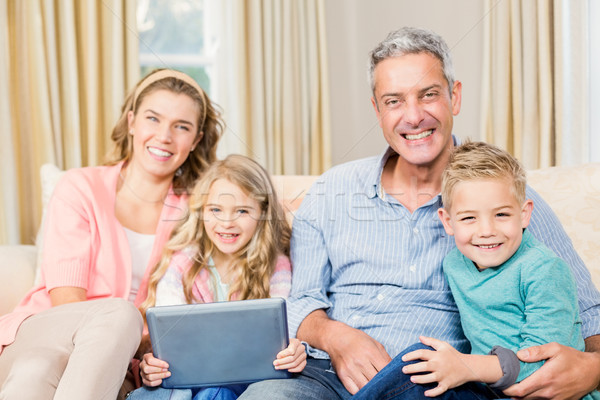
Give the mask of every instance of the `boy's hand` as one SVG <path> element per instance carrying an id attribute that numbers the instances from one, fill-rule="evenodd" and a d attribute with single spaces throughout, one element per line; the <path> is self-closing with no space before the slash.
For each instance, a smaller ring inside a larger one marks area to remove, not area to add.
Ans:
<path id="1" fill-rule="evenodd" d="M 411 381 L 418 384 L 422 384 L 438 382 L 438 386 L 430 390 L 427 390 L 424 394 L 429 397 L 439 396 L 449 389 L 456 387 L 472 379 L 473 373 L 467 364 L 464 358 L 466 355 L 457 351 L 448 343 L 437 339 L 426 337 L 420 337 L 421 342 L 426 345 L 432 347 L 437 351 L 425 350 L 417 350 L 407 354 L 402 357 L 402 361 L 408 361 L 421 360 L 421 362 L 416 363 L 405 366 L 402 370 L 405 374 L 412 374 L 429 372 L 428 374 L 418 375 L 411 376 Z"/>
<path id="2" fill-rule="evenodd" d="M 140 374 L 144 385 L 152 387 L 158 386 L 161 384 L 163 379 L 168 377 L 172 374 L 168 370 L 169 364 L 164 361 L 154 357 L 152 353 L 145 353 L 140 364 Z"/>
<path id="3" fill-rule="evenodd" d="M 306 356 L 305 347 L 297 338 L 292 338 L 288 347 L 277 354 L 277 359 L 273 363 L 275 369 L 279 370 L 286 369 L 290 372 L 295 373 L 301 372 L 306 365 Z"/>

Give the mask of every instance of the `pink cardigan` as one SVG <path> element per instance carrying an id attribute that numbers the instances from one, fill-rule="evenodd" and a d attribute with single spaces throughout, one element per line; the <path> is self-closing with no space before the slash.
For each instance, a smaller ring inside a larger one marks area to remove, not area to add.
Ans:
<path id="1" fill-rule="evenodd" d="M 46 213 L 43 253 L 41 268 L 41 282 L 29 292 L 13 312 L 0 318 L 0 353 L 5 346 L 13 342 L 20 324 L 28 317 L 52 307 L 48 291 L 54 288 L 70 286 L 87 289 L 88 300 L 117 297 L 128 299 L 131 284 L 132 270 L 130 249 L 125 232 L 115 216 L 116 187 L 122 163 L 116 165 L 73 169 L 66 172 L 55 188 Z M 164 246 L 176 222 L 184 218 L 187 212 L 187 195 L 176 196 L 171 190 L 165 200 L 148 266 L 135 300 L 136 307 L 144 300 L 147 294 L 147 282 L 150 270 L 159 260 Z"/>

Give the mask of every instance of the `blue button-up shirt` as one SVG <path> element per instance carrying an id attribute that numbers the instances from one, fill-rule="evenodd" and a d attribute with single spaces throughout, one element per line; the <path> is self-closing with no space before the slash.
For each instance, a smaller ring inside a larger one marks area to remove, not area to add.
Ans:
<path id="1" fill-rule="evenodd" d="M 438 208 L 442 206 L 440 194 L 411 213 L 392 196 L 385 194 L 381 182 L 383 167 L 394 151 L 389 149 L 381 156 L 355 161 L 332 168 L 318 179 L 305 197 L 294 218 L 291 248 L 291 255 L 293 267 L 292 290 L 288 303 L 290 334 L 294 337 L 302 320 L 314 310 L 325 309 L 329 317 L 363 331 L 381 343 L 392 358 L 423 335 L 447 341 L 460 351 L 469 352 L 469 345 L 462 332 L 458 311 L 442 271 L 442 259 L 454 246 L 454 238 L 446 234 L 437 215 Z M 528 188 L 528 195 L 535 203 L 532 219 L 528 230 L 565 260 L 572 267 L 578 286 L 579 303 L 584 337 L 600 333 L 600 295 L 591 282 L 591 277 L 551 209 L 535 192 Z M 318 358 L 328 358 L 327 353 L 309 346 L 309 355 Z"/>

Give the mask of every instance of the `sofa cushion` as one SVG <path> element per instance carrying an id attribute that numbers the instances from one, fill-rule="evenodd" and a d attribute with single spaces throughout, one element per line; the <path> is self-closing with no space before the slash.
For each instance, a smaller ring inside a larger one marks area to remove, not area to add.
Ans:
<path id="1" fill-rule="evenodd" d="M 592 279 L 596 287 L 600 287 L 600 262 L 598 257 L 600 253 L 600 163 L 590 163 L 581 166 L 561 167 L 554 167 L 530 171 L 528 175 L 528 182 L 546 201 L 557 215 L 579 254 L 592 274 Z"/>

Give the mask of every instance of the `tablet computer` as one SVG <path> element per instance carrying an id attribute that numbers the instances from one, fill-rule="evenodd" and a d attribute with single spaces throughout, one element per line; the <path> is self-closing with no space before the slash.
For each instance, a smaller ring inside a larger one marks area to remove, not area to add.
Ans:
<path id="1" fill-rule="evenodd" d="M 291 376 L 287 371 L 275 370 L 273 363 L 278 352 L 286 348 L 289 343 L 285 300 L 281 298 L 263 299 L 152 307 L 146 311 L 148 325 L 154 356 L 168 362 L 171 376 L 163 380 L 162 386 L 166 388 L 186 388 L 228 385 L 242 383 L 249 383 L 264 379 L 287 378 Z"/>

